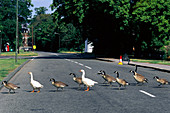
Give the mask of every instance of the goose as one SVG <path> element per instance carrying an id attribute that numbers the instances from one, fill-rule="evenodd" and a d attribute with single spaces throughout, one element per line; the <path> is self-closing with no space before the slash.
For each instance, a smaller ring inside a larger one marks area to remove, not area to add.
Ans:
<path id="1" fill-rule="evenodd" d="M 49 80 L 53 83 L 51 84 L 57 88 L 57 92 L 59 87 L 60 88 L 63 90 L 64 87 L 68 86 L 68 85 L 60 81 L 56 81 L 54 80 L 56 79 L 52 78 Z"/>
<path id="2" fill-rule="evenodd" d="M 28 72 L 29 75 L 31 75 L 31 79 L 30 83 L 33 88 L 33 91 L 30 92 L 32 93 L 36 90 L 34 89 L 38 89 L 37 93 L 39 93 L 41 88 L 43 88 L 43 85 L 41 84 L 37 81 L 33 80 L 33 73 L 32 72 Z"/>
<path id="3" fill-rule="evenodd" d="M 82 69 L 79 71 L 82 72 L 82 82 L 87 86 L 87 90 L 84 91 L 89 91 L 90 87 L 94 86 L 94 85 L 99 83 L 88 78 L 85 78 L 85 71 Z"/>
<path id="4" fill-rule="evenodd" d="M 7 83 L 7 81 L 3 81 L 2 83 L 8 90 L 9 88 L 9 92 L 8 92 L 9 94 L 12 89 L 15 94 L 15 90 L 21 87 L 16 86 L 16 85 L 11 83 Z"/>
<path id="5" fill-rule="evenodd" d="M 73 73 L 68 74 L 71 75 L 73 75 L 73 79 L 78 85 L 79 83 L 79 88 L 80 90 L 80 85 L 83 85 L 82 78 L 83 77 L 75 77 L 77 76 Z"/>
<path id="6" fill-rule="evenodd" d="M 111 87 L 111 83 L 116 82 L 116 79 L 113 77 L 107 74 L 106 73 L 105 71 L 101 70 L 96 74 L 98 74 L 102 76 L 102 78 L 106 81 L 102 82 L 105 83 L 107 81 L 110 85 Z"/>
<path id="7" fill-rule="evenodd" d="M 169 84 L 169 82 L 165 79 L 159 78 L 158 76 L 154 76 L 153 79 L 157 79 L 155 80 L 159 83 L 161 83 L 157 86 L 166 85 L 164 84 Z"/>
<path id="8" fill-rule="evenodd" d="M 117 74 L 116 81 L 119 85 L 119 91 L 121 86 L 127 87 L 125 86 L 130 84 L 126 81 L 127 80 L 121 79 L 119 77 L 119 73 L 117 71 L 113 72 Z"/>
<path id="9" fill-rule="evenodd" d="M 148 83 L 148 79 L 143 76 L 143 75 L 137 73 L 137 72 L 131 70 L 128 72 L 132 72 L 133 74 L 134 79 L 137 81 L 137 84 L 142 83 L 143 84 L 144 83 Z"/>

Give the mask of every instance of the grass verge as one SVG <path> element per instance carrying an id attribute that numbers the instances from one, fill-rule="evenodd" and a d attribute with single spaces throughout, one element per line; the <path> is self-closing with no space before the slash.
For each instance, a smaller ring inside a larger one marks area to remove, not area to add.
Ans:
<path id="1" fill-rule="evenodd" d="M 21 56 L 38 56 L 38 53 L 30 51 L 31 52 L 25 52 L 22 50 L 20 50 L 19 54 L 16 55 Z M 2 51 L 1 56 L 15 56 L 15 52 L 3 52 Z"/>
<path id="2" fill-rule="evenodd" d="M 2 81 L 7 75 L 18 67 L 22 64 L 28 60 L 26 59 L 18 59 L 18 61 L 19 62 L 15 63 L 15 59 L 0 59 L 0 81 Z"/>
<path id="3" fill-rule="evenodd" d="M 79 51 L 57 51 L 60 53 L 82 53 Z"/>
<path id="4" fill-rule="evenodd" d="M 140 59 L 129 59 L 134 62 L 148 63 L 157 64 L 170 65 L 170 61 L 162 60 L 154 60 Z"/>

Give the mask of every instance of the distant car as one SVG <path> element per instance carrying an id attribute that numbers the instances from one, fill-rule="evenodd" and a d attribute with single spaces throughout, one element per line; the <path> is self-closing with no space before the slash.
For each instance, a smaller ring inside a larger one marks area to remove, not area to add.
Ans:
<path id="1" fill-rule="evenodd" d="M 30 46 L 26 47 L 23 48 L 24 52 L 27 52 L 32 50 L 32 47 Z"/>

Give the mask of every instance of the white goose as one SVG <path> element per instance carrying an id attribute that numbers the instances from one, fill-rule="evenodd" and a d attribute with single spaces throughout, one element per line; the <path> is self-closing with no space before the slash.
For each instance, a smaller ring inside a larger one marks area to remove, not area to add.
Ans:
<path id="1" fill-rule="evenodd" d="M 89 88 L 93 86 L 95 85 L 93 84 L 97 84 L 99 83 L 88 78 L 85 78 L 85 71 L 81 69 L 80 72 L 82 72 L 82 82 L 87 86 L 87 90 L 84 91 L 89 91 Z"/>
<path id="2" fill-rule="evenodd" d="M 36 90 L 34 89 L 38 89 L 37 93 L 39 93 L 41 88 L 43 88 L 43 85 L 41 84 L 37 81 L 33 80 L 33 76 L 32 72 L 29 72 L 27 73 L 31 75 L 31 79 L 30 83 L 33 88 L 33 91 L 30 93 L 32 93 Z"/>

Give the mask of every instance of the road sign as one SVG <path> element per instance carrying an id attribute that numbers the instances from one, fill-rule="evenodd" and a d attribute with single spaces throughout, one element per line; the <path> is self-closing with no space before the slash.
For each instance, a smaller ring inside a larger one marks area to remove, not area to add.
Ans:
<path id="1" fill-rule="evenodd" d="M 35 50 L 36 49 L 36 45 L 33 45 L 33 49 Z"/>

